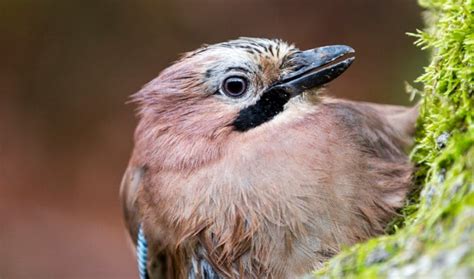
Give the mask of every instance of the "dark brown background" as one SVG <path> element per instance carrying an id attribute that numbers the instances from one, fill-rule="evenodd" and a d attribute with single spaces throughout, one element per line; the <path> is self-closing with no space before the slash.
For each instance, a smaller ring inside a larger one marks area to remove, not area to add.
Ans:
<path id="1" fill-rule="evenodd" d="M 182 52 L 197 48 L 203 43 L 214 43 L 242 36 L 278 37 L 297 44 L 302 49 L 328 44 L 349 44 L 357 50 L 357 60 L 349 71 L 332 84 L 332 95 L 360 100 L 404 104 L 408 103 L 408 95 L 404 94 L 404 81 L 411 81 L 420 73 L 424 62 L 423 54 L 412 45 L 413 38 L 407 37 L 405 32 L 421 27 L 420 12 L 415 1 L 409 0 L 333 0 L 225 1 L 221 0 L 193 1 L 55 0 L 1 0 L 0 8 L 0 278 L 136 278 L 136 266 L 124 232 L 118 201 L 118 188 L 132 145 L 132 134 L 136 120 L 131 105 L 125 105 L 128 96 L 154 77 Z"/>

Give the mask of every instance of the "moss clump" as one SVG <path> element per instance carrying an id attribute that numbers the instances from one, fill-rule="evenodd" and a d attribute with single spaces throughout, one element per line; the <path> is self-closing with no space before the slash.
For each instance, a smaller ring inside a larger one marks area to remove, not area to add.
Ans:
<path id="1" fill-rule="evenodd" d="M 422 76 L 415 80 L 425 85 L 421 95 L 421 109 L 415 146 L 411 156 L 418 168 L 416 179 L 419 190 L 413 193 L 402 212 L 403 217 L 402 221 L 395 222 L 390 229 L 393 234 L 377 238 L 350 248 L 328 262 L 325 268 L 315 273 L 315 277 L 374 278 L 384 277 L 395 278 L 418 277 L 429 278 L 474 278 L 474 111 L 473 102 L 474 72 L 474 0 L 420 0 L 419 4 L 428 10 L 427 22 L 428 28 L 413 35 L 417 37 L 416 44 L 432 51 L 432 60 Z"/>

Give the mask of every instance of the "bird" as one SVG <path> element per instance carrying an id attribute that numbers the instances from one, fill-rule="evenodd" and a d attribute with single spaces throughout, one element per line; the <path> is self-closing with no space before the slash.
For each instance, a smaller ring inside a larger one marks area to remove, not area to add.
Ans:
<path id="1" fill-rule="evenodd" d="M 197 50 L 186 53 L 130 98 L 136 104 L 138 122 L 134 135 L 134 147 L 121 184 L 120 194 L 125 222 L 132 243 L 137 246 L 137 236 L 141 228 L 148 245 L 148 256 L 145 266 L 148 278 L 295 278 L 319 268 L 343 248 L 384 233 L 385 227 L 397 214 L 412 186 L 414 168 L 406 154 L 413 141 L 418 108 L 353 101 L 331 97 L 325 91 L 328 84 L 348 69 L 355 59 L 355 49 L 345 45 L 334 45 L 302 50 L 280 39 L 270 39 L 242 37 L 234 40 L 203 46 Z"/>

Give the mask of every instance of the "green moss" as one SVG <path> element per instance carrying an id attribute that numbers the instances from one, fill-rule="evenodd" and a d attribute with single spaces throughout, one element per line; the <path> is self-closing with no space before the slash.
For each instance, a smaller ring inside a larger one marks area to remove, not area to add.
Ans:
<path id="1" fill-rule="evenodd" d="M 474 278 L 474 109 L 473 105 L 474 69 L 474 0 L 419 0 L 420 5 L 428 10 L 426 30 L 411 34 L 417 37 L 416 44 L 422 48 L 431 50 L 432 59 L 424 74 L 415 81 L 424 84 L 421 94 L 421 109 L 416 138 L 416 143 L 411 155 L 412 160 L 419 167 L 415 177 L 417 188 L 411 195 L 402 211 L 402 218 L 395 220 L 387 230 L 392 233 L 349 248 L 327 263 L 326 267 L 313 274 L 317 277 L 379 278 L 383 277 L 398 278 L 413 277 L 442 278 L 449 277 Z"/>

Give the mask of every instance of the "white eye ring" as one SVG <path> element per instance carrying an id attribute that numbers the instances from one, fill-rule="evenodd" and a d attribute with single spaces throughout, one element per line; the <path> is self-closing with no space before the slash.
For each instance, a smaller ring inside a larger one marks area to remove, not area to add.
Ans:
<path id="1" fill-rule="evenodd" d="M 232 76 L 225 79 L 222 84 L 221 91 L 226 95 L 233 98 L 237 98 L 240 97 L 245 94 L 248 88 L 248 81 L 246 78 L 239 76 Z"/>

